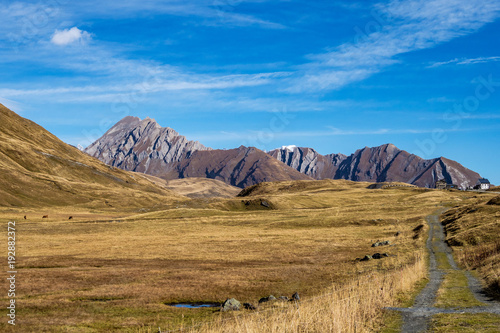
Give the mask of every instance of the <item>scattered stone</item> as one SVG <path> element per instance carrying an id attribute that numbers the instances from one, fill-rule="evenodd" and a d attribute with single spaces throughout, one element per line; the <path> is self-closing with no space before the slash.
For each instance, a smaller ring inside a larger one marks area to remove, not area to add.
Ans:
<path id="1" fill-rule="evenodd" d="M 245 309 L 250 310 L 255 310 L 257 309 L 256 306 L 252 305 L 254 304 L 248 303 L 244 303 L 243 306 Z"/>
<path id="2" fill-rule="evenodd" d="M 241 307 L 241 303 L 237 300 L 233 298 L 229 298 L 231 299 L 226 299 L 226 301 L 222 304 L 221 309 L 221 311 L 225 312 L 230 311 L 239 311 Z"/>
<path id="3" fill-rule="evenodd" d="M 371 257 L 373 256 L 368 255 L 364 255 L 366 256 L 364 257 L 359 261 L 368 261 L 374 258 Z"/>
<path id="4" fill-rule="evenodd" d="M 280 301 L 284 301 L 285 302 L 289 301 L 289 298 L 286 296 L 282 296 L 278 297 L 279 302 Z"/>
<path id="5" fill-rule="evenodd" d="M 372 244 L 372 247 L 384 246 L 392 244 L 389 242 L 391 241 L 380 241 L 382 242 L 377 242 Z"/>
<path id="6" fill-rule="evenodd" d="M 292 301 L 300 301 L 300 298 L 298 292 L 296 292 L 292 295 L 291 300 Z"/>
<path id="7" fill-rule="evenodd" d="M 263 207 L 270 208 L 270 206 L 268 202 L 264 200 L 261 200 L 261 204 Z"/>
<path id="8" fill-rule="evenodd" d="M 383 254 L 378 253 L 374 253 L 376 254 L 373 254 L 372 258 L 375 259 L 382 259 L 384 257 L 388 257 L 390 256 L 386 253 L 381 253 Z"/>
<path id="9" fill-rule="evenodd" d="M 259 304 L 262 303 L 273 301 L 277 300 L 276 299 L 273 295 L 269 295 L 271 296 L 261 298 L 258 302 Z"/>
<path id="10" fill-rule="evenodd" d="M 397 237 L 401 235 L 401 232 L 399 231 L 395 233 L 395 237 Z"/>

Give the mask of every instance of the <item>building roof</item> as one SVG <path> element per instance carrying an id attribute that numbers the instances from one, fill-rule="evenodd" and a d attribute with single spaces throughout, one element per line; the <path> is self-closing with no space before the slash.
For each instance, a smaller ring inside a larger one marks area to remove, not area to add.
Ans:
<path id="1" fill-rule="evenodd" d="M 488 179 L 486 179 L 482 178 L 484 179 L 479 179 L 478 182 L 480 184 L 490 184 L 490 183 Z"/>

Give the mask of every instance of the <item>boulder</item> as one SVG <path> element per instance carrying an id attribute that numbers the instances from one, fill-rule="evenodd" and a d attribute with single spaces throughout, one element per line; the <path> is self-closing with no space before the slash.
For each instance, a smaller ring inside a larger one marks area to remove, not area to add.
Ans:
<path id="1" fill-rule="evenodd" d="M 230 298 L 225 300 L 221 307 L 221 311 L 225 312 L 228 311 L 236 311 L 240 310 L 241 306 L 241 303 L 237 300 L 233 298 Z"/>
<path id="2" fill-rule="evenodd" d="M 383 254 L 378 253 L 374 253 L 376 254 L 373 254 L 372 258 L 375 259 L 382 259 L 384 257 L 388 257 L 390 256 L 386 253 L 381 253 Z"/>
<path id="3" fill-rule="evenodd" d="M 300 298 L 298 292 L 296 292 L 292 295 L 291 300 L 292 301 L 300 301 Z"/>
<path id="4" fill-rule="evenodd" d="M 270 206 L 268 202 L 264 200 L 261 200 L 261 204 L 263 207 L 270 208 Z"/>
<path id="5" fill-rule="evenodd" d="M 273 295 L 269 295 L 271 296 L 261 298 L 258 302 L 259 304 L 272 301 L 275 301 L 276 299 Z"/>
<path id="6" fill-rule="evenodd" d="M 244 303 L 243 306 L 245 309 L 250 310 L 255 310 L 257 309 L 256 306 L 252 305 L 254 304 L 248 303 Z"/>
<path id="7" fill-rule="evenodd" d="M 368 255 L 364 255 L 366 256 L 364 257 L 359 261 L 368 261 L 374 258 L 371 257 L 373 256 Z"/>

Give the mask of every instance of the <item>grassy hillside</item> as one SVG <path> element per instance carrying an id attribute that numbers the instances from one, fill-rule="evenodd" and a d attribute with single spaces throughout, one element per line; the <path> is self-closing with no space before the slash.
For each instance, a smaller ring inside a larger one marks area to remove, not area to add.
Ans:
<path id="1" fill-rule="evenodd" d="M 184 200 L 182 196 L 177 195 L 165 188 L 154 184 L 139 174 L 135 174 L 109 167 L 75 148 L 64 143 L 43 128 L 0 105 L 0 185 L 0 206 L 7 207 L 33 207 L 77 205 L 81 207 L 112 207 L 129 208 L 164 204 L 174 200 Z"/>
<path id="2" fill-rule="evenodd" d="M 20 278 L 18 302 L 23 305 L 19 322 L 27 331 L 122 332 L 152 331 L 174 329 L 217 319 L 233 319 L 231 312 L 221 314 L 213 309 L 185 309 L 172 307 L 167 304 L 181 302 L 221 302 L 230 297 L 255 304 L 262 296 L 289 296 L 298 290 L 303 302 L 311 302 L 317 297 L 335 290 L 353 290 L 349 297 L 368 301 L 345 318 L 346 324 L 360 332 L 377 330 L 385 318 L 380 306 L 397 305 L 401 296 L 408 293 L 426 272 L 421 260 L 425 230 L 424 217 L 444 203 L 462 204 L 474 199 L 469 193 L 403 188 L 367 189 L 368 184 L 326 180 L 320 181 L 267 183 L 246 197 L 212 200 L 204 204 L 204 199 L 187 201 L 167 209 L 140 214 L 105 210 L 81 211 L 69 222 L 66 215 L 74 206 L 48 209 L 50 220 L 18 220 L 19 247 L 18 270 Z M 390 255 L 380 260 L 358 261 L 362 257 L 379 252 Z M 0 219 L 6 221 L 17 217 L 12 210 L 0 210 Z M 360 287 L 371 281 L 378 281 L 386 287 Z M 372 243 L 389 240 L 391 245 L 373 248 Z M 390 285 L 394 286 L 391 293 L 377 296 Z M 1 322 L 0 329 L 7 332 L 11 329 Z M 402 269 L 411 279 L 402 281 Z M 237 314 L 254 316 L 247 310 Z M 358 321 L 353 327 L 347 318 Z M 269 207 L 261 205 L 264 199 Z M 262 304 L 261 311 L 269 308 Z"/>
<path id="3" fill-rule="evenodd" d="M 185 178 L 179 179 L 165 181 L 165 187 L 176 193 L 192 198 L 201 198 L 224 197 L 235 197 L 241 190 L 241 189 L 230 185 L 216 179 L 202 178 Z"/>
<path id="4" fill-rule="evenodd" d="M 500 240 L 498 236 L 500 233 L 500 196 L 491 198 L 491 194 L 489 199 L 484 199 L 480 197 L 475 198 L 474 202 L 467 205 L 459 206 L 448 212 L 444 215 L 444 223 L 447 234 L 447 241 L 453 248 L 457 257 L 462 265 L 468 269 L 476 271 L 482 279 L 486 282 L 487 286 L 491 292 L 500 296 Z"/>

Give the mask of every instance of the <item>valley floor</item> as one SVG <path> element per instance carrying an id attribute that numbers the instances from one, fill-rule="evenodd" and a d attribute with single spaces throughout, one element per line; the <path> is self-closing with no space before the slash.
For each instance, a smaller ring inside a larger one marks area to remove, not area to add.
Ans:
<path id="1" fill-rule="evenodd" d="M 97 211 L 74 207 L 56 208 L 43 212 L 48 218 L 43 219 L 40 209 L 1 209 L 0 217 L 3 222 L 16 220 L 18 282 L 17 291 L 18 316 L 15 328 L 9 326 L 6 320 L 0 322 L 0 331 L 73 332 L 152 332 L 185 329 L 194 325 L 194 330 L 215 331 L 232 331 L 234 326 L 226 330 L 220 321 L 238 323 L 252 333 L 252 320 L 260 327 L 282 318 L 296 324 L 289 331 L 321 332 L 326 326 L 313 326 L 308 320 L 319 322 L 331 294 L 336 300 L 346 298 L 344 293 L 363 295 L 363 299 L 375 302 L 374 310 L 346 308 L 341 311 L 359 311 L 342 316 L 358 322 L 354 325 L 349 324 L 346 331 L 367 332 L 381 330 L 395 315 L 389 311 L 383 311 L 383 307 L 400 307 L 408 305 L 409 293 L 413 293 L 426 274 L 424 254 L 427 226 L 424 218 L 443 204 L 458 205 L 494 195 L 404 188 L 367 189 L 367 184 L 339 181 L 307 182 L 268 183 L 246 197 L 216 200 L 194 199 L 167 209 L 156 208 L 151 211 L 124 212 L 117 208 Z M 211 308 L 187 309 L 172 307 L 171 303 L 220 303 L 230 297 L 256 305 L 262 296 L 290 296 L 297 291 L 302 299 L 298 309 L 294 303 L 261 305 L 256 313 L 246 310 L 233 313 L 222 313 Z M 359 259 L 377 253 L 387 253 L 388 257 L 363 261 Z M 371 247 L 377 241 L 390 241 L 388 245 Z M 0 298 L 0 302 L 7 305 L 8 300 L 5 292 Z M 3 306 L 0 315 L 6 319 L 7 309 Z M 7 247 L 5 236 L 0 245 L 3 249 Z M 327 324 L 334 332 L 334 323 Z M 323 303 L 312 302 L 319 297 Z M 289 313 L 284 317 L 279 317 L 279 313 Z"/>

